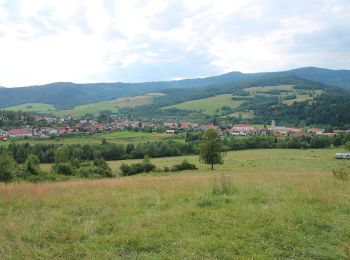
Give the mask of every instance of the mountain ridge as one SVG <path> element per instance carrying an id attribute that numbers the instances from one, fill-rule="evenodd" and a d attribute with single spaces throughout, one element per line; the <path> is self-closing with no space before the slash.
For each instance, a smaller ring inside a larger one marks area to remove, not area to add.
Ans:
<path id="1" fill-rule="evenodd" d="M 57 82 L 41 85 L 35 85 L 26 87 L 4 88 L 0 88 L 0 108 L 27 103 L 41 102 L 54 105 L 59 108 L 68 108 L 77 105 L 85 104 L 144 94 L 150 92 L 157 92 L 165 90 L 210 87 L 214 87 L 242 82 L 249 80 L 262 80 L 272 77 L 282 77 L 294 76 L 304 79 L 322 83 L 332 86 L 340 87 L 344 89 L 350 90 L 350 70 L 335 70 L 312 67 L 304 67 L 285 71 L 273 72 L 243 73 L 236 71 L 214 76 L 203 78 L 186 79 L 169 81 L 161 81 L 134 83 L 125 83 L 121 82 L 109 83 L 87 83 Z"/>

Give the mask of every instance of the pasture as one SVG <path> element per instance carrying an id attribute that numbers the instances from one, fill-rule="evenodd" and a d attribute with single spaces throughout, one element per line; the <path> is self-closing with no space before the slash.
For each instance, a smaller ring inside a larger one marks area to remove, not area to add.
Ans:
<path id="1" fill-rule="evenodd" d="M 211 115 L 215 115 L 216 111 L 222 107 L 223 106 L 237 107 L 243 102 L 241 101 L 233 100 L 231 99 L 232 95 L 230 94 L 221 94 L 223 95 L 219 95 L 207 98 L 189 101 L 188 101 L 167 107 L 164 109 L 171 108 L 176 108 L 186 110 L 190 110 L 203 112 L 205 114 Z"/>
<path id="2" fill-rule="evenodd" d="M 58 110 L 54 112 L 55 115 L 60 116 L 70 115 L 78 117 L 82 117 L 86 114 L 91 114 L 96 116 L 102 111 L 108 110 L 112 112 L 118 112 L 118 108 L 127 107 L 134 107 L 153 103 L 153 98 L 155 97 L 165 95 L 161 93 L 149 93 L 144 95 L 124 98 L 119 98 L 114 100 L 77 106 L 71 109 L 63 110 Z"/>
<path id="3" fill-rule="evenodd" d="M 39 103 L 27 103 L 25 104 L 14 106 L 4 108 L 4 110 L 19 111 L 27 112 L 40 113 L 47 114 L 51 113 L 56 109 L 53 105 L 49 104 Z"/>
<path id="4" fill-rule="evenodd" d="M 57 183 L 0 185 L 0 258 L 101 258 L 204 259 L 260 258 L 348 259 L 350 255 L 350 182 L 334 179 L 331 169 L 340 165 L 346 167 L 350 162 L 334 160 L 332 155 L 342 149 L 324 149 L 319 150 L 257 150 L 230 152 L 226 155 L 225 164 L 212 171 L 207 166 L 199 165 L 196 157 L 185 157 L 199 166 L 199 170 L 176 173 L 157 173 L 101 180 L 82 180 Z M 170 166 L 181 161 L 184 157 L 151 159 L 159 167 Z M 122 162 L 110 162 L 115 171 Z"/>

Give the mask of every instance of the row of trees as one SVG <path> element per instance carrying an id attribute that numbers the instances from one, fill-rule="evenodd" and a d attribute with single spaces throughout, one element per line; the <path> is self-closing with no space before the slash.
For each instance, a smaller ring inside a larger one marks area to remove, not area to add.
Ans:
<path id="1" fill-rule="evenodd" d="M 50 172 L 43 171 L 40 167 L 40 159 L 35 155 L 29 154 L 25 160 L 24 163 L 20 164 L 14 159 L 10 153 L 4 152 L 0 153 L 0 182 L 20 181 L 21 180 L 33 182 L 46 181 L 54 181 L 64 179 L 69 177 L 90 178 L 112 177 L 113 175 L 111 169 L 103 158 L 97 158 L 93 160 L 84 160 L 65 158 L 63 159 L 60 155 L 60 151 L 58 148 L 55 152 L 55 162 Z"/>
<path id="2" fill-rule="evenodd" d="M 1 146 L 0 151 L 9 154 L 18 163 L 23 164 L 30 155 L 35 155 L 41 163 L 46 163 L 65 162 L 74 160 L 85 161 L 92 161 L 96 159 L 113 160 L 136 159 L 143 159 L 146 155 L 152 158 L 194 154 L 198 154 L 201 147 L 199 146 L 200 140 L 205 140 L 207 133 L 203 135 L 194 133 L 186 135 L 184 143 L 175 139 L 171 140 L 133 144 L 131 143 L 126 145 L 103 142 L 103 144 L 77 144 L 73 145 L 39 144 L 31 145 L 27 143 L 23 144 L 11 144 L 8 146 Z M 322 136 L 308 137 L 290 137 L 278 138 L 271 136 L 232 137 L 227 135 L 223 139 L 224 151 L 235 150 L 265 148 L 271 149 L 276 148 L 290 148 L 294 149 L 323 148 L 333 146 L 338 147 L 350 141 L 350 134 L 336 135 L 334 138 L 330 138 Z"/>
<path id="3" fill-rule="evenodd" d="M 173 140 L 168 140 L 166 141 L 152 142 L 133 144 L 131 143 L 126 145 L 105 143 L 101 144 L 81 144 L 68 145 L 40 144 L 30 145 L 29 143 L 21 144 L 11 144 L 6 147 L 0 147 L 0 151 L 8 152 L 18 163 L 24 163 L 29 154 L 33 154 L 37 156 L 41 163 L 53 163 L 58 160 L 61 161 L 66 161 L 74 159 L 83 160 L 93 160 L 97 158 L 102 158 L 106 160 L 137 159 L 142 159 L 146 155 L 150 157 L 159 157 L 176 156 L 197 153 L 197 147 L 195 142 L 190 142 L 184 143 Z"/>

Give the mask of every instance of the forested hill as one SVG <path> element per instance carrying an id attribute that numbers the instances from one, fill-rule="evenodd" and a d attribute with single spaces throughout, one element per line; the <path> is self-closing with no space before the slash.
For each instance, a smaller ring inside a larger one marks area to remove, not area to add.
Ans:
<path id="1" fill-rule="evenodd" d="M 38 86 L 33 86 L 22 88 L 0 88 L 0 108 L 27 103 L 44 103 L 51 104 L 59 108 L 66 108 L 81 104 L 85 104 L 114 99 L 116 98 L 133 96 L 151 92 L 173 89 L 186 89 L 199 88 L 207 86 L 211 88 L 218 88 L 228 85 L 236 86 L 241 83 L 243 84 L 248 81 L 257 80 L 262 80 L 266 78 L 276 77 L 280 78 L 296 76 L 300 78 L 306 79 L 344 88 L 350 90 L 350 71 L 346 70 L 333 70 L 314 68 L 303 68 L 287 71 L 263 73 L 255 73 L 247 74 L 239 72 L 234 72 L 212 77 L 174 81 L 147 82 L 145 83 L 101 83 L 79 84 L 68 82 L 61 82 Z"/>
<path id="2" fill-rule="evenodd" d="M 119 112 L 128 117 L 143 118 L 190 118 L 200 120 L 214 118 L 222 121 L 249 122 L 259 124 L 268 124 L 271 120 L 275 120 L 281 124 L 292 125 L 328 125 L 344 127 L 350 127 L 350 105 L 350 91 L 318 82 L 299 78 L 295 76 L 273 76 L 269 74 L 255 79 L 245 80 L 234 83 L 191 89 L 164 90 L 167 95 L 155 98 L 153 104 L 134 108 L 123 108 Z"/>

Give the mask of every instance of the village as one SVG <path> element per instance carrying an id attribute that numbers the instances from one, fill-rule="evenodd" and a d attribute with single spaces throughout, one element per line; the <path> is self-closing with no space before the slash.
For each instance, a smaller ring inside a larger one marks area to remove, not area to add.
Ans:
<path id="1" fill-rule="evenodd" d="M 37 120 L 43 121 L 53 126 L 37 127 L 27 126 L 23 128 L 4 130 L 0 128 L 0 140 L 5 141 L 9 139 L 22 138 L 48 138 L 58 136 L 63 136 L 85 134 L 92 134 L 106 132 L 121 131 L 125 130 L 134 131 L 161 132 L 171 135 L 187 131 L 204 131 L 208 129 L 213 129 L 217 131 L 222 135 L 241 136 L 267 136 L 282 137 L 289 136 L 293 137 L 320 136 L 333 137 L 338 134 L 343 133 L 350 133 L 350 129 L 346 130 L 334 130 L 331 132 L 326 132 L 325 129 L 315 128 L 297 128 L 280 126 L 276 126 L 275 121 L 272 121 L 270 126 L 255 126 L 251 124 L 235 124 L 229 127 L 220 127 L 211 123 L 209 124 L 199 124 L 188 121 L 180 122 L 167 122 L 161 123 L 153 121 L 137 121 L 126 119 L 121 119 L 115 120 L 109 123 L 99 123 L 93 120 L 79 120 L 79 122 L 69 123 L 67 119 L 59 118 L 41 117 L 37 117 Z"/>

